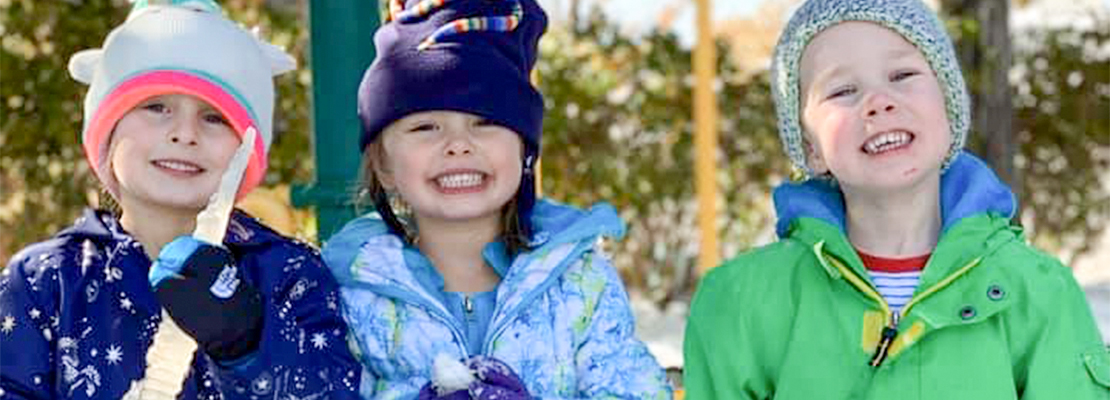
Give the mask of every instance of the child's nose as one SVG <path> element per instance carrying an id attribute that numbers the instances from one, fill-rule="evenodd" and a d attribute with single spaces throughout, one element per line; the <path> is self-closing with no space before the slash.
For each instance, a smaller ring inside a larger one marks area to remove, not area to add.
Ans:
<path id="1" fill-rule="evenodd" d="M 174 123 L 168 135 L 169 140 L 173 143 L 177 143 L 192 146 L 197 145 L 198 132 L 199 126 L 188 118 L 181 118 Z"/>
<path id="2" fill-rule="evenodd" d="M 865 116 L 868 118 L 873 118 L 882 113 L 891 113 L 897 110 L 897 107 L 894 101 L 887 94 L 877 93 L 869 97 L 865 109 Z"/>
<path id="3" fill-rule="evenodd" d="M 455 156 L 469 154 L 472 152 L 471 146 L 464 140 L 453 140 L 449 144 L 446 149 L 446 154 L 449 156 Z"/>
<path id="4" fill-rule="evenodd" d="M 445 148 L 445 154 L 449 156 L 455 156 L 471 154 L 473 150 L 473 143 L 470 141 L 469 134 L 464 132 L 458 132 L 460 133 L 450 134 L 448 138 L 448 142 Z"/>

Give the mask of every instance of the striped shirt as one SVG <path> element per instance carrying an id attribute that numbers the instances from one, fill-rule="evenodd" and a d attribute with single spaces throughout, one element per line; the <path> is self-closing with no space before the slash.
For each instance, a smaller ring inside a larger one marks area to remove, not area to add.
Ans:
<path id="1" fill-rule="evenodd" d="M 919 283 L 921 272 L 931 254 L 907 258 L 886 258 L 871 255 L 857 251 L 879 293 L 886 300 L 892 312 L 899 312 L 911 299 Z"/>

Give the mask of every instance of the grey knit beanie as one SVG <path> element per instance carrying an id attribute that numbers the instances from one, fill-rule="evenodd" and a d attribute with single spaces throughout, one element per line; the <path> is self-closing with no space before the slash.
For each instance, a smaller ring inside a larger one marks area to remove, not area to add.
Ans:
<path id="1" fill-rule="evenodd" d="M 860 21 L 876 23 L 901 35 L 920 50 L 936 75 L 945 99 L 947 115 L 952 138 L 951 148 L 943 164 L 945 169 L 963 147 L 969 127 L 970 103 L 966 87 L 955 53 L 952 42 L 935 13 L 919 0 L 808 0 L 797 9 L 786 26 L 775 48 L 771 69 L 772 94 L 776 108 L 779 133 L 785 149 L 793 164 L 811 178 L 815 173 L 806 163 L 807 157 L 800 117 L 800 67 L 802 55 L 807 45 L 818 33 L 841 22 Z"/>

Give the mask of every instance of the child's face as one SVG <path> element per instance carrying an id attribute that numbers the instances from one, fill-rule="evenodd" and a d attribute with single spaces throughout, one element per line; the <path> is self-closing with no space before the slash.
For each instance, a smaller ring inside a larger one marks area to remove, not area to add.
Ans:
<path id="1" fill-rule="evenodd" d="M 864 189 L 901 189 L 930 177 L 939 175 L 940 167 L 951 145 L 951 139 L 943 95 L 937 79 L 920 51 L 896 32 L 872 23 L 862 22 L 844 22 L 819 33 L 805 49 L 801 63 L 802 122 L 807 135 L 810 168 L 819 173 L 831 172 L 842 186 Z"/>
<path id="2" fill-rule="evenodd" d="M 125 208 L 131 204 L 167 208 L 199 210 L 207 203 L 208 198 L 217 188 L 221 177 L 240 141 L 225 117 L 202 100 L 189 95 L 171 94 L 148 98 L 123 116 L 116 125 L 112 138 L 110 154 L 111 168 L 118 183 L 121 203 Z"/>
<path id="3" fill-rule="evenodd" d="M 451 111 L 431 111 L 411 114 L 386 127 L 382 135 L 383 160 L 375 165 L 375 174 L 386 189 L 397 191 L 419 219 L 429 219 L 458 222 L 491 217 L 500 217 L 501 208 L 514 197 L 521 182 L 523 144 L 519 135 L 509 129 L 471 114 Z"/>

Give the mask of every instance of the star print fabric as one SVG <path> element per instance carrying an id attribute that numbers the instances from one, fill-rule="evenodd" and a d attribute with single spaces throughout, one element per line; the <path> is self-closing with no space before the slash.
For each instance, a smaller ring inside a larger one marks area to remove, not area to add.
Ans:
<path id="1" fill-rule="evenodd" d="M 77 223 L 49 240 L 29 246 L 14 257 L 0 277 L 0 395 L 0 399 L 118 399 L 144 375 L 146 353 L 163 315 L 146 276 L 150 263 L 140 244 L 124 232 L 110 214 L 89 210 Z M 264 307 L 263 333 L 258 350 L 238 359 L 220 363 L 201 352 L 195 353 L 181 395 L 185 399 L 285 399 L 289 398 L 356 399 L 361 370 L 345 345 L 347 327 L 339 315 L 337 285 L 313 248 L 280 236 L 242 213 L 235 212 L 225 243 L 235 254 L 245 279 L 260 290 Z"/>

